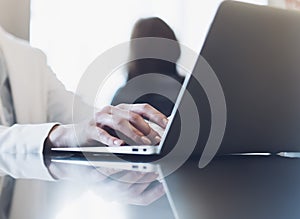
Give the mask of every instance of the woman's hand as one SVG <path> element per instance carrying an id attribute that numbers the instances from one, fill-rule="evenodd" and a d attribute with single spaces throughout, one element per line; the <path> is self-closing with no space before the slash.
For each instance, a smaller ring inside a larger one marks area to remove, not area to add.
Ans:
<path id="1" fill-rule="evenodd" d="M 95 114 L 94 118 L 89 121 L 86 121 L 79 124 L 59 125 L 53 128 L 49 134 L 48 139 L 52 147 L 71 146 L 69 147 L 80 146 L 86 146 L 97 143 L 100 143 L 111 146 L 120 146 L 126 143 L 124 140 L 109 133 L 109 130 L 113 130 L 130 139 L 137 144 L 146 145 L 155 145 L 159 143 L 162 137 L 153 129 L 150 126 L 144 119 L 147 119 L 164 129 L 168 122 L 167 117 L 148 104 L 121 104 L 117 106 L 107 106 Z"/>

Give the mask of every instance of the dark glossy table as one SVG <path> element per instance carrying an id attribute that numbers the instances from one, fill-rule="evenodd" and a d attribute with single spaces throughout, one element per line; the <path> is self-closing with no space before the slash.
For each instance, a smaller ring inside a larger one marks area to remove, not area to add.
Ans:
<path id="1" fill-rule="evenodd" d="M 194 218 L 215 219 L 219 218 L 226 219 L 275 219 L 279 218 L 286 219 L 300 219 L 300 158 L 287 158 L 276 156 L 224 156 L 215 158 L 208 166 L 202 169 L 198 169 L 198 158 L 191 158 L 182 166 L 164 179 L 155 180 L 160 175 L 153 172 L 142 172 L 125 170 L 119 171 L 115 168 L 96 168 L 87 166 L 67 164 L 56 164 L 51 168 L 56 171 L 55 177 L 60 179 L 47 181 L 35 179 L 14 179 L 9 176 L 2 177 L 2 190 L 0 198 L 1 219 L 69 219 L 116 218 L 120 219 L 181 218 L 185 219 Z M 164 173 L 164 163 L 160 168 Z M 148 179 L 144 181 L 140 179 Z"/>

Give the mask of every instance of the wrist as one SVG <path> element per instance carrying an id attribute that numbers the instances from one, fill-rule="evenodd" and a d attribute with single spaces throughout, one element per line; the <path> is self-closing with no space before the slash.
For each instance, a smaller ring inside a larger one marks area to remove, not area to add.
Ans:
<path id="1" fill-rule="evenodd" d="M 53 127 L 48 136 L 49 143 L 54 147 L 75 146 L 77 146 L 76 137 L 74 133 L 74 130 L 73 125 L 58 125 L 54 127 Z"/>

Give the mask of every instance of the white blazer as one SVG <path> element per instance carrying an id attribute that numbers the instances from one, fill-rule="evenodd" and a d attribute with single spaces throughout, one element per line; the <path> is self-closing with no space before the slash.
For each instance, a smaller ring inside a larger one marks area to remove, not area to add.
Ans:
<path id="1" fill-rule="evenodd" d="M 8 68 L 13 100 L 16 116 L 17 124 L 10 127 L 0 126 L 0 153 L 11 153 L 15 154 L 24 153 L 42 153 L 44 142 L 54 124 L 61 123 L 72 123 L 72 115 L 73 93 L 67 91 L 63 85 L 56 77 L 47 65 L 46 57 L 40 50 L 33 48 L 26 42 L 16 38 L 6 32 L 0 26 L 0 47 L 2 48 Z"/>

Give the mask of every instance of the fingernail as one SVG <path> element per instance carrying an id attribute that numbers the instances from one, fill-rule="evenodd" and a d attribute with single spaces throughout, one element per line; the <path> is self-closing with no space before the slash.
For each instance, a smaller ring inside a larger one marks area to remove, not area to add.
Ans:
<path id="1" fill-rule="evenodd" d="M 165 117 L 163 120 L 164 125 L 166 126 L 168 123 L 168 121 Z"/>
<path id="2" fill-rule="evenodd" d="M 161 137 L 160 136 L 156 136 L 155 139 L 158 143 L 159 142 L 161 141 Z"/>
<path id="3" fill-rule="evenodd" d="M 151 145 L 151 142 L 147 137 L 143 136 L 142 135 L 141 140 L 142 140 L 144 144 L 149 145 Z"/>
<path id="4" fill-rule="evenodd" d="M 122 143 L 122 141 L 117 139 L 113 141 L 114 145 L 116 145 L 120 146 Z"/>

